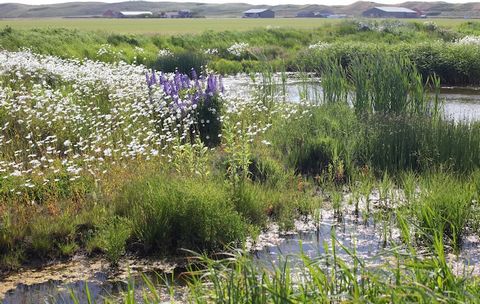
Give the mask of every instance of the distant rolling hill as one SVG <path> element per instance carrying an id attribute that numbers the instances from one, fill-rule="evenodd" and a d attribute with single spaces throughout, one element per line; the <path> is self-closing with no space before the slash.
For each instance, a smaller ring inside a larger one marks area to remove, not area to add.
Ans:
<path id="1" fill-rule="evenodd" d="M 385 6 L 385 5 L 372 2 L 359 1 L 349 5 L 339 6 L 311 5 L 279 5 L 275 6 L 253 5 L 243 3 L 225 4 L 186 3 L 164 2 L 130 1 L 115 3 L 91 2 L 76 2 L 46 5 L 28 5 L 12 3 L 0 4 L 0 18 L 31 18 L 64 17 L 96 16 L 101 15 L 108 10 L 118 11 L 125 10 L 146 10 L 154 12 L 159 12 L 174 11 L 184 9 L 190 9 L 196 16 L 215 17 L 241 17 L 243 11 L 253 8 L 261 8 L 268 7 L 275 11 L 277 17 L 294 17 L 300 11 L 328 11 L 340 14 L 345 14 L 355 16 L 359 16 L 366 9 L 376 6 Z M 426 13 L 443 17 L 455 17 L 459 18 L 468 17 L 480 17 L 480 3 L 468 3 L 458 4 L 443 2 L 406 2 L 395 5 L 414 9 L 418 9 Z"/>

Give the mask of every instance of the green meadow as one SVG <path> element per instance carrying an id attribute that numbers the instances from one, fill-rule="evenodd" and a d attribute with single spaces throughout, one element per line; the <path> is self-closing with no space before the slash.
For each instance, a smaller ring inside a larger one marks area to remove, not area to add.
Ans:
<path id="1" fill-rule="evenodd" d="M 167 35 L 199 33 L 206 31 L 245 31 L 259 28 L 276 27 L 302 29 L 311 29 L 338 22 L 340 20 L 287 18 L 265 19 L 219 18 L 174 19 L 114 19 L 92 18 L 83 19 L 77 18 L 41 18 L 37 19 L 24 19 L 0 20 L 0 27 L 8 25 L 15 29 L 26 29 L 41 28 L 45 29 L 58 28 L 64 28 L 88 31 L 104 31 L 113 33 L 132 34 L 143 34 L 152 35 L 154 34 Z"/>
<path id="2" fill-rule="evenodd" d="M 339 23 L 344 19 L 295 18 L 255 19 L 229 18 L 209 18 L 187 19 L 128 19 L 78 18 L 43 18 L 33 19 L 0 19 L 0 27 L 9 26 L 15 29 L 32 29 L 37 28 L 44 29 L 61 28 L 74 29 L 82 31 L 104 31 L 113 33 L 132 34 L 144 34 L 151 35 L 155 34 L 166 35 L 200 33 L 206 31 L 244 31 L 262 28 L 273 28 L 278 27 L 296 29 L 313 29 Z M 465 22 L 465 19 L 416 19 L 411 22 L 431 21 L 443 26 L 450 27 L 455 27 Z"/>

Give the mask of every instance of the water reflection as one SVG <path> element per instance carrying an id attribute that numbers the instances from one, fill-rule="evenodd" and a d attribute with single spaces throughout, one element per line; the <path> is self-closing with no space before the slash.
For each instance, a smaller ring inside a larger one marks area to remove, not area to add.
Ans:
<path id="1" fill-rule="evenodd" d="M 88 276 L 84 277 L 80 274 L 70 274 L 73 279 L 51 279 L 57 275 L 50 274 L 48 270 L 41 270 L 34 282 L 28 278 L 11 289 L 4 294 L 0 294 L 0 301 L 4 304 L 63 303 L 67 304 L 82 303 L 88 303 L 88 297 L 95 303 L 103 303 L 105 299 L 123 302 L 123 296 L 128 290 L 133 290 L 135 298 L 139 303 L 144 301 L 142 297 L 152 295 L 146 280 L 154 286 L 156 294 L 160 297 L 160 301 L 170 302 L 171 298 L 170 290 L 167 288 L 167 284 L 177 286 L 173 297 L 176 301 L 183 302 L 185 295 L 185 290 L 186 286 L 177 273 L 167 274 L 150 270 L 145 270 L 140 272 L 136 272 L 130 275 L 123 273 L 112 272 L 112 269 L 103 269 L 92 273 Z M 67 276 L 70 271 L 74 271 L 75 267 L 68 265 L 63 270 Z M 85 264 L 86 267 L 93 267 L 93 266 Z M 178 271 L 183 271 L 180 267 Z M 41 275 L 44 275 L 43 281 Z M 26 277 L 29 273 L 25 273 Z M 22 283 L 29 282 L 29 284 Z"/>
<path id="2" fill-rule="evenodd" d="M 291 263 L 298 261 L 298 254 L 302 253 L 310 258 L 315 258 L 325 256 L 331 253 L 332 247 L 335 243 L 337 256 L 347 262 L 352 261 L 351 255 L 338 244 L 341 244 L 351 252 L 356 251 L 356 255 L 368 265 L 373 266 L 384 262 L 384 257 L 389 250 L 399 239 L 399 233 L 391 220 L 385 220 L 378 224 L 374 220 L 372 216 L 364 217 L 353 210 L 349 208 L 342 212 L 341 216 L 336 215 L 333 210 L 321 210 L 321 219 L 313 230 L 302 231 L 297 234 L 286 236 L 284 241 L 276 246 L 268 246 L 261 250 L 255 252 L 255 258 L 268 266 L 269 263 L 277 264 L 282 262 L 286 256 L 290 256 Z"/>
<path id="3" fill-rule="evenodd" d="M 260 82 L 253 83 L 251 79 L 247 77 L 229 77 L 224 79 L 225 86 L 228 92 L 242 93 L 246 96 L 254 96 L 260 87 L 270 86 L 269 91 L 273 93 L 275 99 L 293 102 L 308 101 L 314 102 L 323 100 L 323 94 L 320 79 L 316 78 L 310 78 L 302 80 L 298 80 L 298 76 L 291 74 L 289 79 L 283 83 L 278 80 L 273 80 L 274 85 L 268 84 L 263 84 Z M 446 118 L 458 121 L 476 121 L 480 120 L 480 88 L 468 87 L 445 87 L 440 90 L 440 99 L 444 104 L 444 114 Z"/>

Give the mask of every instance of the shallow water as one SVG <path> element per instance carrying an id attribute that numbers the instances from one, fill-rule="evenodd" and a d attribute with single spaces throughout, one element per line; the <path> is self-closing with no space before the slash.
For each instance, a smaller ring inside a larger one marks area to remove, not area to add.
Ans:
<path id="1" fill-rule="evenodd" d="M 445 116 L 453 119 L 457 121 L 461 120 L 476 121 L 480 120 L 480 88 L 442 88 L 440 95 L 441 100 L 445 101 L 444 108 Z"/>
<path id="2" fill-rule="evenodd" d="M 341 217 L 335 216 L 334 210 L 321 210 L 321 219 L 317 226 L 313 229 L 301 231 L 299 233 L 286 236 L 283 242 L 275 246 L 267 246 L 263 249 L 255 252 L 255 256 L 258 260 L 275 263 L 279 262 L 285 257 L 289 255 L 291 259 L 295 259 L 297 254 L 302 253 L 310 258 L 318 257 L 330 252 L 332 248 L 332 243 L 336 244 L 336 249 L 338 256 L 346 260 L 350 260 L 349 254 L 344 250 L 340 248 L 338 242 L 350 250 L 356 248 L 357 256 L 366 261 L 373 263 L 378 263 L 383 261 L 382 255 L 387 248 L 389 242 L 398 238 L 398 233 L 390 227 L 391 223 L 385 222 L 385 227 L 377 226 L 371 217 L 365 220 L 361 215 L 357 216 L 353 210 L 342 212 Z"/>
<path id="3" fill-rule="evenodd" d="M 15 303 L 74 303 L 69 291 L 73 291 L 79 303 L 87 303 L 86 283 L 88 282 L 89 293 L 92 298 L 98 300 L 104 297 L 109 296 L 116 295 L 127 289 L 127 284 L 121 281 L 111 282 L 107 280 L 107 276 L 103 273 L 99 273 L 87 280 L 83 280 L 70 283 L 66 283 L 60 280 L 49 280 L 45 282 L 31 285 L 24 284 L 20 284 L 14 289 L 7 292 L 3 301 L 4 304 Z"/>
<path id="4" fill-rule="evenodd" d="M 335 217 L 333 210 L 322 210 L 322 218 L 315 228 L 311 227 L 298 233 L 284 236 L 282 241 L 275 245 L 268 245 L 254 252 L 255 258 L 263 265 L 267 267 L 284 263 L 286 258 L 292 266 L 301 265 L 299 254 L 302 254 L 314 260 L 319 258 L 324 259 L 327 255 L 332 253 L 332 244 L 335 244 L 336 255 L 345 262 L 353 265 L 352 255 L 355 249 L 355 256 L 361 260 L 366 267 L 376 267 L 392 261 L 395 257 L 395 253 L 408 253 L 400 240 L 400 232 L 395 226 L 393 218 L 389 220 L 380 220 L 374 221 L 371 216 L 367 219 L 362 218 L 361 214 L 356 215 L 351 206 L 343 210 L 341 218 Z M 464 236 L 461 250 L 459 254 L 455 254 L 450 250 L 446 257 L 455 274 L 462 276 L 480 276 L 480 237 L 472 234 Z M 422 254 L 428 254 L 428 251 L 418 248 L 418 252 Z M 340 244 L 348 249 L 350 253 L 343 249 Z"/>
<path id="5" fill-rule="evenodd" d="M 464 120 L 471 121 L 476 121 L 480 120 L 480 88 L 472 87 L 441 87 L 439 98 L 444 104 L 443 108 L 445 117 L 458 121 Z M 283 100 L 292 102 L 309 101 L 317 101 L 322 100 L 322 90 L 319 78 L 309 78 L 306 80 L 299 80 L 297 75 L 291 74 L 283 86 L 279 79 L 275 79 L 274 91 L 278 100 Z M 261 83 L 253 84 L 250 78 L 244 76 L 242 77 L 229 77 L 224 79 L 226 90 L 247 96 L 251 96 Z"/>

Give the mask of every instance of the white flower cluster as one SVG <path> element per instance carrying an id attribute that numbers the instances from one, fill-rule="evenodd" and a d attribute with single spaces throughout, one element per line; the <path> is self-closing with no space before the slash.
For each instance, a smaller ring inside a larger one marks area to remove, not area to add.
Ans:
<path id="1" fill-rule="evenodd" d="M 166 96 L 160 86 L 148 87 L 145 77 L 147 70 L 143 65 L 130 65 L 122 62 L 114 64 L 85 60 L 68 60 L 50 56 L 37 55 L 27 51 L 14 52 L 0 51 L 0 151 L 0 179 L 4 191 L 6 186 L 12 195 L 25 193 L 30 189 L 60 182 L 66 177 L 72 182 L 87 175 L 96 178 L 108 172 L 113 164 L 124 165 L 135 159 L 172 161 L 174 147 L 184 142 L 191 130 L 190 126 L 195 122 L 191 101 L 181 96 L 173 96 L 178 106 L 174 106 L 171 96 Z M 226 112 L 221 121 L 228 121 L 252 142 L 271 127 L 272 115 L 280 116 L 286 119 L 296 118 L 309 114 L 296 104 L 283 102 L 267 105 L 259 99 L 245 96 L 238 88 L 230 90 L 226 84 L 227 93 L 222 98 Z M 263 144 L 270 145 L 264 139 Z M 175 75 L 168 74 L 169 79 Z"/>
<path id="2" fill-rule="evenodd" d="M 110 44 L 103 44 L 99 49 L 97 52 L 97 57 L 99 58 L 107 56 L 112 58 L 113 59 L 117 60 L 121 57 L 122 53 L 121 51 L 116 52 Z"/>
<path id="3" fill-rule="evenodd" d="M 309 45 L 308 49 L 313 50 L 324 50 L 330 47 L 331 45 L 330 43 L 319 41 L 321 42 L 319 42 L 315 44 Z"/>
<path id="4" fill-rule="evenodd" d="M 437 23 L 436 23 L 432 21 L 425 21 L 423 24 L 424 27 L 428 30 L 433 31 L 438 29 L 438 27 Z"/>
<path id="5" fill-rule="evenodd" d="M 353 21 L 356 26 L 358 31 L 370 31 L 390 33 L 398 33 L 403 30 L 408 28 L 409 26 L 408 24 L 399 20 L 388 20 L 376 21 L 378 20 L 370 21 L 363 20 L 359 21 Z"/>
<path id="6" fill-rule="evenodd" d="M 240 42 L 241 43 L 236 43 L 230 46 L 227 50 L 227 52 L 237 57 L 239 57 L 246 53 L 248 51 L 249 45 L 248 43 Z"/>
<path id="7" fill-rule="evenodd" d="M 480 36 L 468 35 L 464 37 L 455 41 L 456 44 L 465 45 L 476 45 L 480 46 Z"/>
<path id="8" fill-rule="evenodd" d="M 157 54 L 158 57 L 170 57 L 174 55 L 173 52 L 172 52 L 168 49 L 160 49 Z"/>
<path id="9" fill-rule="evenodd" d="M 135 53 L 138 54 L 142 54 L 146 51 L 142 48 L 137 46 L 134 48 Z"/>
<path id="10" fill-rule="evenodd" d="M 210 49 L 208 49 L 204 50 L 204 54 L 209 55 L 217 55 L 219 53 L 218 49 L 214 48 Z"/>
<path id="11" fill-rule="evenodd" d="M 78 179 L 84 174 L 90 174 L 96 177 L 106 172 L 108 164 L 123 163 L 132 159 L 149 159 L 155 157 L 165 157 L 173 143 L 186 137 L 193 118 L 174 107 L 169 107 L 170 100 L 159 90 L 150 91 L 146 83 L 145 76 L 147 69 L 143 66 L 129 65 L 125 63 L 110 64 L 88 60 L 67 60 L 54 57 L 33 54 L 27 51 L 19 52 L 0 51 L 0 127 L 2 131 L 0 135 L 0 179 L 13 181 L 5 184 L 13 185 L 10 192 L 20 194 L 24 190 L 40 183 L 44 185 L 60 181 L 58 176 L 68 176 L 71 181 Z M 189 101 L 178 100 L 186 109 L 189 107 Z"/>

